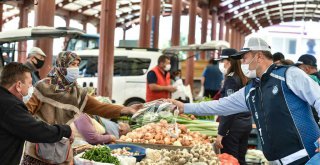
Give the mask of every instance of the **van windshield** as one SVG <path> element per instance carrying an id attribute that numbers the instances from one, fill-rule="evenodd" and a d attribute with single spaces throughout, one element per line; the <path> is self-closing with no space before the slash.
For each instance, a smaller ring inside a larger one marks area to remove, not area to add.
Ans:
<path id="1" fill-rule="evenodd" d="M 99 48 L 99 40 L 94 38 L 73 38 L 71 39 L 70 39 L 67 46 L 67 50 L 70 51 L 86 50 L 91 49 L 95 49 Z"/>
<path id="2" fill-rule="evenodd" d="M 114 59 L 114 71 L 113 75 L 116 76 L 136 76 L 143 75 L 147 72 L 150 65 L 151 59 L 147 58 L 129 58 L 125 56 L 115 56 Z M 81 59 L 81 63 L 79 67 L 80 69 L 80 75 L 83 77 L 97 77 L 98 75 L 98 57 L 86 56 L 82 56 Z"/>

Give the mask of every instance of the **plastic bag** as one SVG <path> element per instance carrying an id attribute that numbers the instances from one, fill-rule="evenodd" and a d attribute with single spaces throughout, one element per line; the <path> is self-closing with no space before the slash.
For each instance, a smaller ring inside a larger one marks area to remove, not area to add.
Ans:
<path id="1" fill-rule="evenodd" d="M 65 162 L 68 159 L 71 145 L 69 139 L 65 138 L 64 138 L 59 141 L 60 142 L 50 143 L 36 143 L 36 153 L 38 157 L 42 159 L 42 160 L 51 164 L 57 164 Z"/>
<path id="2" fill-rule="evenodd" d="M 81 157 L 84 153 L 84 152 L 80 154 L 79 154 L 74 157 L 74 164 L 77 165 L 114 165 L 110 163 L 104 163 L 92 161 L 81 158 Z M 135 165 L 136 163 L 136 159 L 135 157 L 121 156 L 116 156 L 120 162 L 120 165 Z"/>

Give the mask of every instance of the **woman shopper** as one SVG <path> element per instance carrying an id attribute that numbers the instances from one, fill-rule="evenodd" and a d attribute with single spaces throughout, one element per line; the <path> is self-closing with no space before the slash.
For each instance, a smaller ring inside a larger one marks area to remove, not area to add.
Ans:
<path id="1" fill-rule="evenodd" d="M 218 134 L 216 142 L 216 146 L 221 149 L 221 153 L 227 153 L 234 156 L 238 160 L 241 165 L 247 164 L 245 162 L 245 156 L 247 149 L 248 142 L 248 138 L 252 128 L 252 121 L 250 112 L 243 112 L 245 113 L 240 113 L 232 115 L 226 116 L 220 116 L 220 123 L 218 129 Z M 221 56 L 223 65 L 219 67 L 222 73 L 224 73 L 225 77 L 224 81 L 223 86 L 220 92 L 221 93 L 221 97 L 225 97 L 230 95 L 237 91 L 246 85 L 247 81 L 248 81 L 241 69 L 241 64 L 240 60 L 231 59 L 230 56 L 238 52 L 234 49 L 224 49 Z"/>
<path id="2" fill-rule="evenodd" d="M 93 97 L 88 95 L 86 90 L 78 86 L 76 80 L 79 73 L 79 65 L 81 61 L 80 57 L 74 53 L 70 52 L 60 52 L 56 61 L 56 67 L 53 68 L 49 74 L 49 77 L 38 82 L 35 87 L 34 92 L 27 105 L 29 112 L 35 115 L 42 120 L 50 124 L 69 124 L 82 112 L 107 118 L 116 118 L 120 116 L 120 114 L 132 114 L 139 108 L 138 104 L 131 107 L 125 107 L 116 105 L 100 103 Z M 36 148 L 34 143 L 28 142 L 26 146 L 26 154 L 24 158 L 23 165 L 41 165 L 48 164 L 45 160 L 39 157 L 36 153 Z M 70 147 L 68 159 L 63 164 L 70 164 L 73 159 L 72 149 Z"/>
<path id="3" fill-rule="evenodd" d="M 93 145 L 102 144 L 107 144 L 115 142 L 118 139 L 123 135 L 125 135 L 130 131 L 130 127 L 129 124 L 121 122 L 117 123 L 101 117 L 95 115 L 91 116 L 87 114 L 81 114 L 80 117 L 75 120 L 70 126 L 74 134 L 75 138 L 75 142 L 78 140 L 83 142 L 84 141 L 88 143 Z"/>

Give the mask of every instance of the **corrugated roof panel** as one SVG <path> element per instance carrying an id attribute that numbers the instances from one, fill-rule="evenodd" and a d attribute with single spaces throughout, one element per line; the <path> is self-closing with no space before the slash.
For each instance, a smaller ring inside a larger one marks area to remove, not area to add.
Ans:
<path id="1" fill-rule="evenodd" d="M 63 7 L 63 8 L 68 10 L 75 11 L 81 8 L 82 8 L 82 6 L 74 3 L 70 3 L 64 6 Z"/>

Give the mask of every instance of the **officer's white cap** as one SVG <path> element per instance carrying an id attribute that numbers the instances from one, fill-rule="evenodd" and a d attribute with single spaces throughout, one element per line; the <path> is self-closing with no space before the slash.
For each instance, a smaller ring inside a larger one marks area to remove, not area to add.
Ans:
<path id="1" fill-rule="evenodd" d="M 255 37 L 251 37 L 246 40 L 243 47 L 239 52 L 232 56 L 232 58 L 242 59 L 240 58 L 244 57 L 242 56 L 248 52 L 253 51 L 271 51 L 271 47 L 268 45 L 266 41 L 261 38 Z"/>

